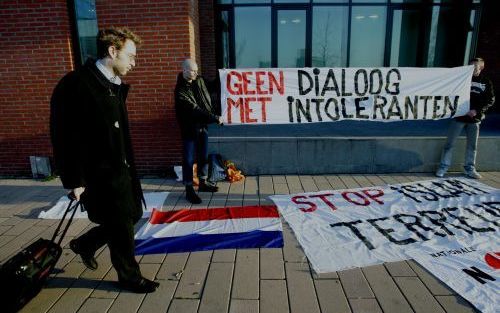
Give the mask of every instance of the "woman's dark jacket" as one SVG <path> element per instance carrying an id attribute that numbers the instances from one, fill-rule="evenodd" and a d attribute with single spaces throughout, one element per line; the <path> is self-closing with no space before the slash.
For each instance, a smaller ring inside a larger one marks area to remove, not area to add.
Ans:
<path id="1" fill-rule="evenodd" d="M 181 130 L 181 135 L 183 139 L 191 139 L 195 138 L 196 133 L 202 130 L 206 131 L 208 123 L 209 124 L 218 122 L 218 117 L 212 104 L 209 92 L 202 77 L 197 77 L 195 81 L 189 82 L 184 79 L 182 73 L 179 73 L 175 90 L 175 107 L 177 119 Z"/>
<path id="2" fill-rule="evenodd" d="M 94 60 L 89 60 L 82 68 L 67 74 L 56 86 L 51 99 L 51 111 L 50 130 L 56 167 L 65 188 L 72 189 L 82 186 L 86 188 L 81 200 L 87 211 L 90 220 L 97 223 L 115 222 L 124 219 L 138 220 L 142 215 L 143 194 L 136 170 L 133 154 L 125 102 L 130 86 L 125 84 L 117 85 L 110 82 L 97 68 Z"/>

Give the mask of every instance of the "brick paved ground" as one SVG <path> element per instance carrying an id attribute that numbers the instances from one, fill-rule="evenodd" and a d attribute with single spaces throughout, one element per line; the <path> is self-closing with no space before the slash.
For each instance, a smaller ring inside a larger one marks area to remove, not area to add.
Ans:
<path id="1" fill-rule="evenodd" d="M 297 313 L 390 312 L 398 313 L 411 312 L 423 313 L 442 312 L 455 313 L 475 311 L 470 304 L 447 287 L 412 260 L 384 264 L 319 275 L 312 271 L 303 252 L 287 224 L 283 223 L 285 243 L 284 249 L 236 249 L 186 253 L 149 255 L 138 257 L 144 275 L 161 283 L 159 291 L 146 295 L 139 295 L 120 290 L 115 284 L 116 275 L 111 265 L 107 249 L 102 249 L 97 256 L 99 270 L 89 272 L 67 246 L 68 241 L 93 226 L 89 221 L 80 219 L 74 221 L 63 243 L 65 248 L 52 278 L 42 292 L 24 308 L 21 312 L 120 312 L 157 312 L 270 313 L 293 312 Z M 45 182 L 23 179 L 0 179 L 0 264 L 39 237 L 50 238 L 58 221 L 37 219 L 39 212 L 50 208 L 60 196 L 65 194 L 58 180 Z M 220 192 L 213 195 L 203 194 L 203 204 L 211 207 L 271 204 L 268 195 L 332 189 L 339 189 L 400 183 L 433 178 L 430 174 L 407 175 L 403 174 L 373 175 L 267 176 L 249 177 L 243 182 L 233 184 L 220 183 Z M 144 179 L 143 184 L 144 191 L 170 191 L 162 210 L 178 209 L 187 207 L 200 208 L 204 205 L 191 206 L 184 200 L 183 187 L 173 180 L 159 179 Z M 500 189 L 500 172 L 484 173 L 483 182 Z"/>

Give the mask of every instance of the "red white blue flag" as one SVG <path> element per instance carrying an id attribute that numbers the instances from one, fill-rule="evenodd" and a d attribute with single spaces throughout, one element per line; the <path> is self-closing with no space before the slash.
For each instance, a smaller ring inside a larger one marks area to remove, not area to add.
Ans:
<path id="1" fill-rule="evenodd" d="M 282 227 L 278 211 L 275 206 L 248 206 L 244 207 L 235 207 L 200 209 L 186 209 L 162 212 L 154 209 L 149 220 L 137 233 L 135 237 L 136 248 L 135 254 L 147 254 L 185 252 L 220 249 L 241 248 L 276 248 L 283 247 Z"/>

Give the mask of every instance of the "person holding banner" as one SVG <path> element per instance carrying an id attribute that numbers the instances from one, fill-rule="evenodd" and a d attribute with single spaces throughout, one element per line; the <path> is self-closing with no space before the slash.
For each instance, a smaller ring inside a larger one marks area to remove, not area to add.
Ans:
<path id="1" fill-rule="evenodd" d="M 186 190 L 186 199 L 193 204 L 197 204 L 201 203 L 201 199 L 196 193 L 193 187 L 193 167 L 196 156 L 197 166 L 197 172 L 199 179 L 199 191 L 212 192 L 218 192 L 218 187 L 207 181 L 208 175 L 208 124 L 215 123 L 222 125 L 222 118 L 216 114 L 216 110 L 212 104 L 209 92 L 202 77 L 198 75 L 198 65 L 193 59 L 186 59 L 182 65 L 183 71 L 178 74 L 177 83 L 175 89 L 175 107 L 177 119 L 180 127 L 183 147 L 183 159 L 182 166 L 183 180 Z"/>
<path id="2" fill-rule="evenodd" d="M 85 266 L 91 270 L 96 270 L 99 266 L 94 256 L 97 250 L 106 244 L 109 248 L 112 263 L 117 273 L 120 287 L 138 293 L 147 293 L 155 291 L 160 284 L 143 277 L 135 257 L 134 225 L 142 218 L 144 198 L 135 165 L 125 102 L 130 86 L 122 83 L 120 76 L 126 75 L 135 65 L 136 47 L 141 41 L 139 37 L 126 28 L 111 28 L 99 31 L 97 38 L 98 61 L 90 59 L 80 69 L 70 72 L 59 81 L 52 94 L 50 127 L 55 163 L 65 189 L 71 189 L 77 200 L 81 201 L 87 211 L 89 219 L 98 225 L 79 237 L 70 241 L 69 245 L 72 251 L 80 256 Z"/>
<path id="3" fill-rule="evenodd" d="M 452 157 L 452 151 L 458 137 L 464 128 L 466 135 L 466 143 L 465 162 L 464 167 L 466 176 L 475 179 L 479 179 L 483 177 L 476 171 L 475 165 L 477 144 L 479 134 L 480 122 L 484 119 L 486 110 L 493 105 L 495 101 L 494 89 L 491 81 L 483 72 L 485 61 L 481 58 L 473 58 L 470 63 L 474 68 L 472 79 L 470 99 L 470 110 L 466 115 L 457 117 L 451 120 L 448 132 L 447 140 L 441 155 L 440 165 L 435 174 L 438 177 L 444 177 L 451 163 Z"/>

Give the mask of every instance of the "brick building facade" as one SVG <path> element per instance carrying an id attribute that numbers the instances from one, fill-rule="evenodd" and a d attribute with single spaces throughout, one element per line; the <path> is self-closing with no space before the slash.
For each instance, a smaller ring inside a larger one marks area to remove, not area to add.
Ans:
<path id="1" fill-rule="evenodd" d="M 124 80 L 132 85 L 129 96 L 128 105 L 132 136 L 139 172 L 144 175 L 162 175 L 170 166 L 181 163 L 181 146 L 179 130 L 175 118 L 173 92 L 182 59 L 193 58 L 197 60 L 205 77 L 214 78 L 216 74 L 216 38 L 214 20 L 214 0 L 168 0 L 146 1 L 117 0 L 113 1 L 95 1 L 99 28 L 111 26 L 127 26 L 142 37 L 143 43 L 138 52 L 137 66 Z M 52 155 L 49 134 L 49 104 L 52 90 L 60 78 L 75 67 L 71 20 L 66 0 L 16 0 L 18 1 L 0 1 L 0 176 L 26 176 L 31 174 L 29 155 L 48 156 Z M 500 24 L 495 12 L 494 0 L 485 1 L 478 37 L 477 53 L 486 59 L 490 74 L 498 91 L 500 88 L 500 70 L 500 62 L 498 56 L 500 37 Z"/>
<path id="2" fill-rule="evenodd" d="M 67 0 L 30 1 L 1 1 L 0 6 L 0 113 L 0 134 L 1 140 L 0 175 L 7 176 L 31 175 L 29 159 L 30 155 L 47 156 L 52 155 L 49 133 L 50 96 L 59 79 L 66 73 L 75 68 Z M 128 100 L 128 108 L 133 142 L 139 170 L 143 174 L 163 174 L 168 166 L 180 163 L 181 157 L 180 133 L 176 123 L 173 102 L 173 92 L 181 62 L 186 58 L 194 58 L 200 63 L 198 3 L 190 0 L 146 1 L 96 1 L 99 27 L 118 26 L 127 26 L 142 37 L 143 43 L 138 52 L 137 66 L 124 80 L 132 85 Z"/>

